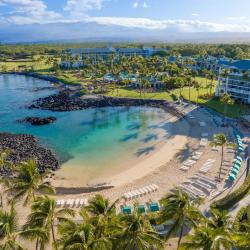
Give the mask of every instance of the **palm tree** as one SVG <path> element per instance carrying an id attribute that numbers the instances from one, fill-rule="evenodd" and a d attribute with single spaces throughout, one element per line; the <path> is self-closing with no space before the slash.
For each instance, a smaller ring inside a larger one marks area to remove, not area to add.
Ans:
<path id="1" fill-rule="evenodd" d="M 224 157 L 224 147 L 228 145 L 229 146 L 234 146 L 234 144 L 229 142 L 225 134 L 214 134 L 213 139 L 213 141 L 209 144 L 213 147 L 214 145 L 215 147 L 220 146 L 221 148 L 221 161 L 219 175 L 219 182 L 220 180 L 221 173 Z"/>
<path id="2" fill-rule="evenodd" d="M 196 105 L 198 105 L 199 97 L 199 92 L 201 88 L 201 84 L 197 81 L 193 81 L 193 85 L 196 90 L 197 94 Z"/>
<path id="3" fill-rule="evenodd" d="M 168 239 L 171 235 L 175 235 L 176 233 L 180 231 L 179 235 L 178 246 L 177 250 L 179 248 L 183 234 L 185 228 L 191 228 L 197 226 L 197 222 L 201 217 L 198 207 L 201 203 L 201 199 L 191 200 L 188 195 L 188 194 L 183 191 L 179 189 L 174 189 L 171 193 L 167 194 L 167 196 L 161 200 L 162 207 L 159 220 L 160 223 L 163 223 L 167 221 L 170 221 L 172 225 L 166 237 Z"/>
<path id="4" fill-rule="evenodd" d="M 36 227 L 32 228 L 24 226 L 22 230 L 19 235 L 20 235 L 20 237 L 26 240 L 31 241 L 36 241 L 36 244 L 35 249 L 38 250 L 44 250 L 46 245 L 48 244 L 49 240 L 49 232 L 45 229 L 41 227 Z"/>
<path id="5" fill-rule="evenodd" d="M 92 214 L 94 216 L 101 216 L 99 215 L 105 216 L 114 215 L 116 211 L 116 209 L 115 205 L 116 205 L 118 201 L 117 199 L 114 203 L 110 204 L 110 201 L 99 194 L 98 194 L 93 197 L 93 198 L 89 200 L 89 204 L 86 208 L 86 210 Z"/>
<path id="6" fill-rule="evenodd" d="M 55 193 L 54 189 L 48 182 L 44 182 L 43 178 L 47 175 L 47 172 L 43 173 L 39 173 L 39 171 L 36 163 L 35 160 L 31 159 L 25 162 L 21 162 L 17 169 L 14 177 L 9 179 L 4 183 L 6 187 L 6 192 L 11 195 L 12 199 L 16 200 L 24 198 L 24 206 L 26 206 L 29 201 L 33 199 L 33 201 L 35 200 L 35 196 L 37 192 Z"/>
<path id="7" fill-rule="evenodd" d="M 218 229 L 210 228 L 206 223 L 204 226 L 200 226 L 196 228 L 192 234 L 186 237 L 187 242 L 181 244 L 181 248 L 187 250 L 201 250 L 199 249 L 208 250 L 213 250 L 230 249 L 234 246 L 233 242 L 231 238 L 230 234 L 222 229 Z"/>
<path id="8" fill-rule="evenodd" d="M 49 238 L 49 232 L 51 232 L 54 246 L 57 249 L 56 239 L 54 225 L 56 220 L 60 221 L 64 221 L 68 220 L 66 216 L 74 216 L 74 211 L 68 208 L 57 209 L 56 206 L 56 202 L 54 199 L 50 198 L 47 196 L 40 196 L 36 198 L 31 207 L 31 213 L 28 217 L 26 224 L 24 226 L 24 230 L 38 230 L 36 229 L 41 228 L 45 229 L 44 234 L 39 234 L 39 236 L 37 236 L 38 242 L 40 245 L 46 243 Z M 36 231 L 36 233 L 42 233 L 37 231 Z M 48 235 L 48 239 L 46 238 Z M 44 241 L 41 240 L 46 240 Z"/>
<path id="9" fill-rule="evenodd" d="M 112 238 L 104 234 L 102 235 L 97 235 L 96 233 L 98 229 L 92 219 L 84 209 L 80 210 L 80 215 L 82 219 L 82 223 L 77 223 L 71 220 L 64 221 L 58 225 L 58 233 L 61 237 L 58 239 L 57 244 L 66 250 L 68 249 L 89 250 L 109 250 L 113 249 Z"/>
<path id="10" fill-rule="evenodd" d="M 119 219 L 116 215 L 116 207 L 115 207 L 118 201 L 118 200 L 112 203 L 107 199 L 106 199 L 101 195 L 97 194 L 96 196 L 89 200 L 89 204 L 85 209 L 90 215 L 92 219 L 91 220 L 92 225 L 95 227 L 95 235 L 96 237 L 101 238 L 111 237 L 111 233 L 114 229 L 116 231 L 120 224 Z M 83 216 L 81 217 L 84 217 L 84 213 Z"/>
<path id="11" fill-rule="evenodd" d="M 220 228 L 224 228 L 225 230 L 229 230 L 229 227 L 230 229 L 232 224 L 231 217 L 228 213 L 228 211 L 224 210 L 221 211 L 217 209 L 213 208 L 212 207 L 210 211 L 211 217 L 208 222 L 208 225 L 212 228 L 216 229 Z"/>
<path id="12" fill-rule="evenodd" d="M 17 242 L 18 231 L 17 216 L 16 212 L 13 205 L 12 203 L 10 211 L 8 212 L 1 210 L 0 211 L 0 249 L 7 250 L 13 250 L 13 249 L 17 250 L 21 250 L 23 249 Z"/>
<path id="13" fill-rule="evenodd" d="M 225 118 L 227 115 L 227 111 L 228 105 L 234 104 L 234 101 L 229 94 L 225 93 L 221 95 L 220 99 L 223 104 L 224 104 L 224 114 L 223 125 L 225 122 Z"/>
<path id="14" fill-rule="evenodd" d="M 213 82 L 215 77 L 215 75 L 214 74 L 211 70 L 209 74 L 210 81 L 209 85 L 210 91 L 210 98 L 212 95 L 212 91 L 214 84 Z"/>
<path id="15" fill-rule="evenodd" d="M 11 152 L 9 149 L 6 149 L 0 152 L 0 172 L 4 171 L 5 169 L 5 167 L 12 169 L 13 169 L 13 165 L 11 161 L 8 160 L 8 158 Z M 1 192 L 0 195 L 0 206 L 3 207 L 3 197 Z M 4 177 L 0 177 L 0 182 L 5 182 Z"/>
<path id="16" fill-rule="evenodd" d="M 131 215 L 124 215 L 121 219 L 123 225 L 121 233 L 118 233 L 117 237 L 116 248 L 114 249 L 135 250 L 154 250 L 163 249 L 163 242 L 160 238 L 159 234 L 154 230 L 149 221 L 146 215 L 139 214 L 138 212 L 135 212 Z"/>

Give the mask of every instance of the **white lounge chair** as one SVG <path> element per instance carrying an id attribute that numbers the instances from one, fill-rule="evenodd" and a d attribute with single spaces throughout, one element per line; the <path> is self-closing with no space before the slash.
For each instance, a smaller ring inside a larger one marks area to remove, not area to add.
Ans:
<path id="1" fill-rule="evenodd" d="M 203 127 L 207 126 L 206 125 L 206 123 L 204 122 L 200 122 L 200 126 Z"/>
<path id="2" fill-rule="evenodd" d="M 188 166 L 182 165 L 180 168 L 180 170 L 184 171 L 188 171 L 190 168 L 190 166 Z"/>
<path id="3" fill-rule="evenodd" d="M 208 137 L 208 133 L 202 133 L 201 136 L 204 137 Z"/>
<path id="4" fill-rule="evenodd" d="M 79 207 L 80 205 L 81 207 L 85 205 L 86 205 L 86 200 L 84 199 L 80 199 L 79 203 Z"/>
<path id="5" fill-rule="evenodd" d="M 61 206 L 61 200 L 57 200 L 56 202 L 56 206 L 59 207 Z"/>
<path id="6" fill-rule="evenodd" d="M 200 146 L 206 146 L 208 142 L 208 139 L 206 138 L 201 138 L 200 142 Z"/>
<path id="7" fill-rule="evenodd" d="M 197 162 L 194 160 L 190 160 L 192 159 L 188 160 L 184 162 L 183 161 L 183 165 L 187 166 L 191 166 L 195 164 Z"/>

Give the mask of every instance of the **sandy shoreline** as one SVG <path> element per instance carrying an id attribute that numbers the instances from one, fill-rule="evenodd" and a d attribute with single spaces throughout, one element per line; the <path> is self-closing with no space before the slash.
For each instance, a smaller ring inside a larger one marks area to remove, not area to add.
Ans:
<path id="1" fill-rule="evenodd" d="M 76 188 L 89 186 L 93 186 L 105 183 L 109 186 L 113 186 L 115 187 L 124 185 L 130 182 L 132 182 L 145 176 L 168 162 L 184 147 L 187 142 L 187 137 L 189 129 L 189 126 L 187 121 L 183 119 L 181 120 L 173 116 L 167 121 L 171 123 L 171 130 L 169 138 L 159 141 L 155 150 L 147 155 L 137 158 L 130 159 L 129 161 L 123 161 L 121 158 L 121 165 L 107 169 L 100 169 L 97 177 L 93 175 L 91 182 L 86 182 L 84 174 L 88 171 L 95 173 L 89 168 L 78 166 L 74 166 L 70 165 L 70 163 L 55 172 L 55 175 L 52 181 L 52 185 L 56 187 L 65 188 Z M 179 131 L 186 131 L 184 135 L 179 135 Z"/>

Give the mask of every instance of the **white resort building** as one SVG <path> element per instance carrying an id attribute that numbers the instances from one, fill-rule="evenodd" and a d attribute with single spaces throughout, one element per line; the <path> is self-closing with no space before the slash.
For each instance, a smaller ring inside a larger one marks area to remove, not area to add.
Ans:
<path id="1" fill-rule="evenodd" d="M 124 56 L 128 57 L 133 56 L 140 56 L 147 57 L 152 56 L 155 52 L 164 50 L 166 49 L 162 49 L 146 48 L 147 47 L 139 48 L 118 48 L 109 47 L 105 48 L 87 48 L 69 49 L 67 50 L 67 54 L 71 56 L 73 58 L 77 58 L 78 55 L 78 59 L 72 62 L 68 60 L 62 59 L 61 63 L 59 64 L 63 67 L 68 68 L 76 68 L 80 67 L 84 65 L 84 59 L 86 58 L 90 58 L 94 60 L 94 62 L 97 62 L 99 58 L 100 59 L 106 60 L 112 55 L 119 56 Z"/>
<path id="2" fill-rule="evenodd" d="M 237 60 L 239 61 L 228 62 L 220 66 L 220 73 L 218 78 L 218 82 L 216 92 L 216 96 L 219 96 L 224 93 L 228 93 L 233 98 L 238 101 L 248 104 L 250 104 L 250 60 Z M 225 74 L 225 70 L 229 71 Z"/>

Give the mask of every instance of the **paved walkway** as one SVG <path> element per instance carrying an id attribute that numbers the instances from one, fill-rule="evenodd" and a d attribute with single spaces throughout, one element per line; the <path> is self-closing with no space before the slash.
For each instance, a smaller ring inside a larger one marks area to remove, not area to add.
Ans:
<path id="1" fill-rule="evenodd" d="M 230 215 L 234 218 L 242 207 L 248 207 L 246 206 L 250 205 L 250 195 L 248 195 L 245 197 L 233 206 L 229 211 Z"/>

